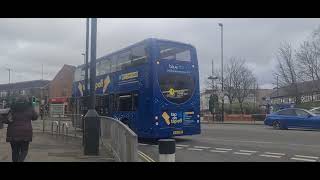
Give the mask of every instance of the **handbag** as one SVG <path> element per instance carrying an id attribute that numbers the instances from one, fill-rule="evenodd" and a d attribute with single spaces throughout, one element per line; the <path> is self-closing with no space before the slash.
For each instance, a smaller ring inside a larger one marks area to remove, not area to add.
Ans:
<path id="1" fill-rule="evenodd" d="M 10 108 L 5 108 L 7 109 L 0 109 L 0 117 L 1 115 L 0 119 L 2 123 L 8 124 L 13 122 L 13 120 L 11 110 Z"/>

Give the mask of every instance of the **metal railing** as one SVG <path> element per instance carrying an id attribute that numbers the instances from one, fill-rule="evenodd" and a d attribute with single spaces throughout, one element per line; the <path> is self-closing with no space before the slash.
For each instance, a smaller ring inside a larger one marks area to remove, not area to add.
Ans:
<path id="1" fill-rule="evenodd" d="M 74 136 L 77 136 L 77 130 L 81 130 L 75 126 L 74 125 L 73 117 L 74 118 L 82 119 L 82 115 L 70 114 L 66 114 L 64 115 L 57 115 L 57 117 L 52 117 L 48 116 L 43 119 L 42 122 L 43 120 L 42 127 L 44 133 L 46 129 L 46 127 L 45 129 L 46 124 L 51 124 L 51 134 L 57 133 L 55 134 L 60 135 L 64 135 L 69 136 L 70 131 L 73 126 L 74 130 L 73 128 L 74 134 Z M 55 132 L 53 127 L 56 127 Z"/>
<path id="2" fill-rule="evenodd" d="M 54 132 L 54 127 L 56 127 L 56 135 L 58 135 L 59 134 L 58 129 L 59 129 L 59 125 L 58 121 L 52 121 L 51 124 L 51 133 L 53 136 Z"/>
<path id="3" fill-rule="evenodd" d="M 62 125 L 62 134 L 68 136 L 68 131 L 69 127 L 70 127 L 68 122 L 64 122 Z"/>
<path id="4" fill-rule="evenodd" d="M 120 121 L 109 117 L 105 117 L 101 116 L 100 119 L 100 125 L 101 129 L 100 134 L 102 144 L 111 148 L 115 157 L 117 161 L 124 162 L 137 162 L 138 160 L 138 138 L 136 134 L 128 127 Z"/>
<path id="5" fill-rule="evenodd" d="M 109 117 L 100 116 L 100 139 L 101 145 L 105 146 L 109 149 L 111 149 L 116 160 L 122 162 L 138 162 L 138 138 L 136 134 L 128 127 L 120 121 Z M 45 118 L 45 122 L 46 121 L 51 123 L 51 134 L 61 135 L 68 136 L 71 128 L 74 128 L 76 137 L 76 133 L 77 127 L 73 126 L 75 125 L 73 118 L 83 121 L 83 115 L 67 115 L 56 117 L 51 117 Z M 77 126 L 80 123 L 76 123 Z"/>

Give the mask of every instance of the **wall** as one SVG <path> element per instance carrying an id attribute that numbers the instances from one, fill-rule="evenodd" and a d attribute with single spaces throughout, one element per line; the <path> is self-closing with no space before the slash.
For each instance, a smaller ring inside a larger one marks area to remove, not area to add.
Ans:
<path id="1" fill-rule="evenodd" d="M 49 98 L 60 97 L 70 97 L 72 92 L 72 84 L 74 76 L 75 67 L 74 66 L 64 65 L 62 69 L 58 72 L 54 79 L 52 80 L 49 86 Z"/>

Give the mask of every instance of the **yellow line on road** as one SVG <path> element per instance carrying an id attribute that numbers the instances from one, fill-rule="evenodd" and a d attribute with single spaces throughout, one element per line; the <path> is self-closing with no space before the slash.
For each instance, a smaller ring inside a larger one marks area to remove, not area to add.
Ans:
<path id="1" fill-rule="evenodd" d="M 138 154 L 146 160 L 148 161 L 146 162 L 157 162 L 155 161 L 150 157 L 141 151 L 138 151 Z"/>

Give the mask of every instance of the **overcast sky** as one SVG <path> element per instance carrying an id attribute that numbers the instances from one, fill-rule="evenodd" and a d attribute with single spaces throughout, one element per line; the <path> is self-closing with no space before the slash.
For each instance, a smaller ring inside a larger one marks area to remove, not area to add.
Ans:
<path id="1" fill-rule="evenodd" d="M 213 58 L 215 68 L 220 67 L 220 29 L 217 23 L 222 22 L 224 25 L 224 58 L 226 62 L 232 56 L 244 58 L 258 79 L 260 87 L 271 88 L 273 81 L 272 72 L 275 68 L 275 54 L 281 42 L 287 41 L 295 46 L 308 37 L 312 31 L 320 25 L 320 19 L 216 19 L 209 18 L 203 19 L 153 19 L 98 19 L 97 53 L 97 57 L 99 57 L 144 39 L 152 37 L 180 41 L 192 44 L 196 47 L 198 54 L 198 58 L 200 69 L 201 89 L 205 87 L 204 83 L 206 78 L 211 72 L 211 61 Z M 8 83 L 8 68 L 12 69 L 11 74 L 11 82 L 16 82 L 30 80 L 41 79 L 41 67 L 43 63 L 43 75 L 44 79 L 51 80 L 64 64 L 77 65 L 83 63 L 83 56 L 81 55 L 85 50 L 85 19 L 0 19 L 0 83 Z"/>

